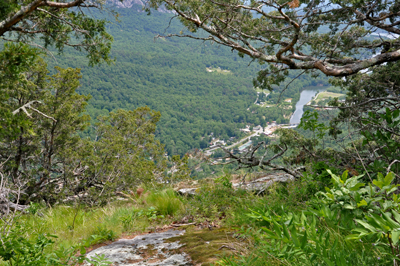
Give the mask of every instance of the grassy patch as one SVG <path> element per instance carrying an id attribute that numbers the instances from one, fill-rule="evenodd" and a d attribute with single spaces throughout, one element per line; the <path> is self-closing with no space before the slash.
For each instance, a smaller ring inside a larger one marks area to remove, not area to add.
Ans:
<path id="1" fill-rule="evenodd" d="M 319 93 L 315 99 L 316 102 L 317 100 L 317 102 L 321 100 L 324 100 L 330 98 L 338 98 L 343 97 L 346 95 L 341 93 L 336 93 L 324 91 L 324 92 Z"/>
<path id="2" fill-rule="evenodd" d="M 177 195 L 174 190 L 170 189 L 169 189 L 153 193 L 148 196 L 146 200 L 150 205 L 154 206 L 157 212 L 162 215 L 168 215 L 172 216 L 179 211 L 183 209 L 183 203 Z"/>

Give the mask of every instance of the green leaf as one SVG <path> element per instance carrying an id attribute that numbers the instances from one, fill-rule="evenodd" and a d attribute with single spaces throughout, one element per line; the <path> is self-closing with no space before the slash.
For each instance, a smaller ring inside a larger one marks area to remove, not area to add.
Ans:
<path id="1" fill-rule="evenodd" d="M 279 236 L 274 232 L 264 227 L 262 228 L 261 228 L 267 235 L 270 238 L 274 239 L 281 240 L 281 237 Z"/>
<path id="2" fill-rule="evenodd" d="M 398 185 L 392 185 L 394 186 L 390 186 L 392 187 L 386 192 L 388 195 L 396 191 L 397 191 L 397 189 Z"/>
<path id="3" fill-rule="evenodd" d="M 381 189 L 383 188 L 384 184 L 384 182 L 383 181 L 373 180 L 372 184 L 373 182 L 373 184 Z"/>
<path id="4" fill-rule="evenodd" d="M 389 172 L 386 176 L 383 181 L 384 185 L 385 186 L 386 186 L 390 185 L 393 180 L 395 177 L 393 173 L 391 172 Z"/>
<path id="5" fill-rule="evenodd" d="M 382 231 L 387 232 L 391 230 L 392 229 L 389 222 L 380 216 L 374 213 L 369 214 L 373 217 L 366 217 L 367 221 L 368 219 L 369 224 L 374 224 L 374 223 L 378 226 L 379 226 Z"/>
<path id="6" fill-rule="evenodd" d="M 357 202 L 357 207 L 365 206 L 369 205 L 368 204 L 364 199 L 362 200 L 358 203 Z"/>
<path id="7" fill-rule="evenodd" d="M 302 249 L 304 249 L 304 248 L 307 243 L 307 231 L 305 231 L 303 237 L 301 238 L 301 242 L 300 244 Z"/>
<path id="8" fill-rule="evenodd" d="M 378 173 L 377 176 L 379 181 L 383 181 L 384 178 L 382 173 Z"/>
<path id="9" fill-rule="evenodd" d="M 284 223 L 282 226 L 284 235 L 287 239 L 288 240 L 290 240 L 290 235 L 286 225 Z"/>
<path id="10" fill-rule="evenodd" d="M 358 219 L 355 220 L 355 221 L 360 224 L 367 229 L 372 232 L 377 232 L 377 229 L 373 226 L 366 222 Z"/>
<path id="11" fill-rule="evenodd" d="M 387 201 L 383 203 L 382 206 L 384 211 L 393 206 L 393 202 L 391 201 Z"/>
<path id="12" fill-rule="evenodd" d="M 83 255 L 87 254 L 86 253 L 86 250 L 84 246 L 81 246 L 80 250 L 80 254 Z"/>
<path id="13" fill-rule="evenodd" d="M 326 257 L 322 257 L 322 258 L 327 265 L 330 266 L 335 266 L 335 263 L 334 263 L 327 258 Z"/>
<path id="14" fill-rule="evenodd" d="M 400 214 L 397 212 L 393 210 L 392 209 L 392 213 L 395 220 L 400 223 Z"/>
<path id="15" fill-rule="evenodd" d="M 342 182 L 339 177 L 332 173 L 330 169 L 327 169 L 327 171 L 331 176 L 334 182 L 335 183 L 339 184 L 343 184 L 343 180 Z"/>
<path id="16" fill-rule="evenodd" d="M 345 181 L 347 180 L 348 176 L 348 170 L 344 171 L 341 177 L 342 180 Z"/>
<path id="17" fill-rule="evenodd" d="M 365 183 L 357 183 L 356 185 L 348 189 L 352 190 L 350 191 L 355 191 L 360 190 L 358 189 L 362 187 L 365 186 Z"/>
<path id="18" fill-rule="evenodd" d="M 366 235 L 370 233 L 370 231 L 365 229 L 366 228 L 361 228 L 359 227 L 352 230 L 355 232 L 357 232 L 361 235 Z"/>
<path id="19" fill-rule="evenodd" d="M 400 224 L 395 221 L 391 218 L 391 214 L 389 212 L 385 212 L 384 214 L 383 212 L 383 217 L 381 218 L 386 220 L 386 224 L 391 228 L 391 230 L 398 228 L 400 229 Z"/>
<path id="20" fill-rule="evenodd" d="M 294 243 L 296 247 L 300 247 L 301 245 L 300 246 L 300 241 L 298 240 L 297 231 L 296 227 L 294 226 L 292 226 L 290 230 L 291 235 L 293 243 Z"/>
<path id="21" fill-rule="evenodd" d="M 282 226 L 277 223 L 273 218 L 272 221 L 276 234 L 277 233 L 280 237 L 282 234 L 281 226 L 282 228 Z"/>
<path id="22" fill-rule="evenodd" d="M 400 234 L 400 230 L 394 230 L 396 231 L 392 231 L 391 235 L 391 239 L 392 239 L 394 245 L 398 245 L 397 244 L 399 241 Z"/>
<path id="23" fill-rule="evenodd" d="M 356 207 L 351 205 L 352 204 L 346 204 L 342 207 L 345 209 L 350 209 L 348 210 L 356 209 Z"/>
<path id="24" fill-rule="evenodd" d="M 392 115 L 395 120 L 398 116 L 399 118 L 400 110 L 398 109 L 397 109 L 393 111 Z"/>

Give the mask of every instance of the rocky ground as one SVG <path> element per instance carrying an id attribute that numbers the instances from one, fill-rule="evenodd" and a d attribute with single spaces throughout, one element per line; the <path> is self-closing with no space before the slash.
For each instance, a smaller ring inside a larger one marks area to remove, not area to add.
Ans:
<path id="1" fill-rule="evenodd" d="M 188 254 L 179 250 L 182 245 L 179 241 L 167 242 L 164 241 L 170 238 L 175 237 L 185 234 L 185 230 L 177 230 L 171 229 L 163 232 L 151 233 L 137 236 L 132 239 L 121 239 L 108 245 L 93 250 L 87 254 L 88 258 L 92 259 L 97 255 L 102 255 L 115 265 L 135 266 L 176 265 L 193 265 Z"/>
<path id="2" fill-rule="evenodd" d="M 93 250 L 86 255 L 90 260 L 98 256 L 103 256 L 112 262 L 113 266 L 119 265 L 130 266 L 150 266 L 191 265 L 196 266 L 205 265 L 209 265 L 225 256 L 229 256 L 239 251 L 244 244 L 244 240 L 230 230 L 222 228 L 212 224 L 206 225 L 202 224 L 183 226 L 186 229 L 172 228 L 175 224 L 166 229 L 160 228 L 158 232 L 148 233 L 136 236 L 131 239 L 127 238 L 120 239 L 108 245 L 103 246 Z"/>

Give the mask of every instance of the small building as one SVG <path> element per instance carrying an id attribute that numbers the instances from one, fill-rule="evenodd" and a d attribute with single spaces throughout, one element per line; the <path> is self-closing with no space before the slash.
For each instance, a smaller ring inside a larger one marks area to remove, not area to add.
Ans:
<path id="1" fill-rule="evenodd" d="M 256 132 L 261 132 L 262 134 L 263 130 L 263 127 L 260 125 L 253 127 L 253 131 Z"/>

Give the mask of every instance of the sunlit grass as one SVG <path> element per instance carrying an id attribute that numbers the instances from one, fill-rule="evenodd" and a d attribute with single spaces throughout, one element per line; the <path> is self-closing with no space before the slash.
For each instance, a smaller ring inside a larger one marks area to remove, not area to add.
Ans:
<path id="1" fill-rule="evenodd" d="M 112 203 L 103 207 L 91 208 L 86 208 L 82 206 L 72 206 L 62 205 L 49 208 L 42 208 L 38 210 L 36 214 L 24 214 L 17 220 L 23 227 L 28 229 L 26 237 L 33 238 L 39 234 L 54 235 L 58 237 L 55 240 L 57 246 L 64 246 L 64 247 L 77 245 L 101 229 L 112 230 L 116 236 L 137 232 L 141 232 L 146 231 L 148 227 L 166 224 L 171 222 L 175 214 L 185 209 L 183 201 L 179 197 L 172 189 L 168 189 L 148 193 L 135 201 L 122 201 Z M 129 226 L 126 226 L 128 221 Z"/>
<path id="2" fill-rule="evenodd" d="M 168 190 L 159 191 L 161 192 L 151 193 L 146 199 L 149 204 L 155 207 L 158 212 L 162 215 L 169 215 L 171 216 L 183 209 L 184 205 L 182 201 L 180 200 L 175 191 L 171 189 L 166 189 Z"/>
<path id="3" fill-rule="evenodd" d="M 129 206 L 123 206 L 107 205 L 109 206 L 89 210 L 77 207 L 69 206 L 60 206 L 45 209 L 34 215 L 29 214 L 22 216 L 19 222 L 27 228 L 30 228 L 29 233 L 30 235 L 41 234 L 49 234 L 57 236 L 56 243 L 57 245 L 68 246 L 72 246 L 91 236 L 99 227 L 111 229 L 116 235 L 120 235 L 122 232 L 122 228 L 120 220 L 118 218 L 118 214 L 124 210 L 129 212 Z"/>

